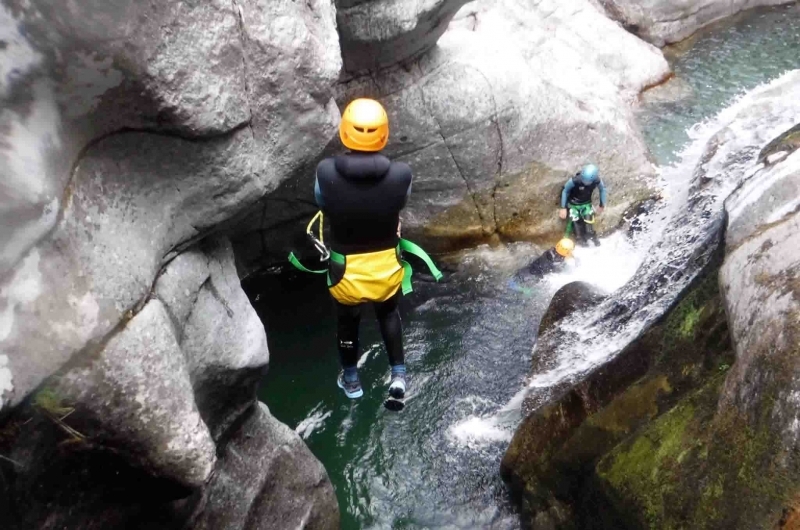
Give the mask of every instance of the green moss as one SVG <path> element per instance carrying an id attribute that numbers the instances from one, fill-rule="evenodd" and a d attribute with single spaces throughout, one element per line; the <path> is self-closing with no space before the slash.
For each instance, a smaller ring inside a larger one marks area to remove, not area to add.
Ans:
<path id="1" fill-rule="evenodd" d="M 59 417 L 69 413 L 74 409 L 64 406 L 61 399 L 53 389 L 45 387 L 34 396 L 33 405 L 49 413 Z"/>
<path id="2" fill-rule="evenodd" d="M 605 469 L 599 475 L 606 480 L 625 497 L 634 497 L 642 509 L 647 524 L 651 527 L 661 527 L 665 519 L 664 514 L 668 509 L 665 504 L 679 486 L 671 481 L 671 470 L 685 460 L 687 452 L 694 450 L 694 442 L 689 435 L 688 428 L 695 413 L 694 407 L 689 403 L 685 403 L 662 416 L 644 436 L 636 437 L 630 445 L 613 453 Z"/>
<path id="3" fill-rule="evenodd" d="M 794 490 L 799 476 L 778 464 L 778 439 L 766 424 L 756 428 L 749 420 L 731 412 L 718 413 L 718 402 L 724 374 L 718 374 L 699 391 L 685 397 L 671 410 L 661 416 L 641 431 L 616 447 L 597 463 L 596 472 L 607 499 L 615 504 L 617 510 L 627 512 L 637 526 L 668 529 L 769 528 L 776 522 L 783 505 Z"/>
<path id="4" fill-rule="evenodd" d="M 706 407 L 715 401 L 721 378 L 717 378 L 711 385 L 699 393 L 685 398 L 671 410 L 661 416 L 637 435 L 618 446 L 598 463 L 597 474 L 612 499 L 643 526 L 651 528 L 686 528 L 680 518 L 675 519 L 672 515 L 677 508 L 680 513 L 691 504 L 691 497 L 697 494 L 697 487 L 687 490 L 682 478 L 684 469 L 693 468 L 706 448 L 706 439 L 698 434 L 698 427 L 714 413 Z"/>
<path id="5" fill-rule="evenodd" d="M 659 413 L 658 401 L 662 395 L 670 393 L 672 389 L 666 377 L 660 376 L 651 379 L 647 379 L 638 383 L 631 387 L 609 405 L 590 417 L 586 424 L 617 434 L 626 434 L 638 426 L 642 420 L 651 419 Z"/>
<path id="6" fill-rule="evenodd" d="M 694 337 L 695 332 L 695 328 L 699 320 L 701 311 L 693 307 L 686 312 L 683 321 L 680 326 L 679 330 L 681 338 L 688 339 Z"/>

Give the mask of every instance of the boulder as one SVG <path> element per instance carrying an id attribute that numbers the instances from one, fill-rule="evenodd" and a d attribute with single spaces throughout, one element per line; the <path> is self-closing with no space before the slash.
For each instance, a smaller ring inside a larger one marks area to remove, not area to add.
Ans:
<path id="1" fill-rule="evenodd" d="M 189 488 L 202 486 L 209 476 L 216 460 L 214 444 L 207 426 L 201 418 L 195 402 L 188 369 L 164 305 L 158 300 L 152 300 L 111 339 L 94 361 L 70 370 L 41 392 L 50 392 L 78 412 L 70 422 L 75 430 L 91 438 L 92 443 L 128 454 L 136 465 L 154 475 L 169 478 Z"/>
<path id="2" fill-rule="evenodd" d="M 737 354 L 736 364 L 723 389 L 721 411 L 735 413 L 746 418 L 753 427 L 768 428 L 780 439 L 782 465 L 789 467 L 796 460 L 792 456 L 797 448 L 797 430 L 800 423 L 800 407 L 796 398 L 799 392 L 800 365 L 797 361 L 800 344 L 800 249 L 795 245 L 800 229 L 800 152 L 796 151 L 782 161 L 757 171 L 725 204 L 729 215 L 726 243 L 727 254 L 721 278 Z"/>
<path id="3" fill-rule="evenodd" d="M 89 521 L 102 527 L 182 528 L 190 519 L 210 528 L 238 527 L 272 528 L 283 518 L 314 528 L 338 527 L 338 506 L 325 471 L 294 432 L 273 418 L 265 407 L 256 405 L 255 393 L 269 359 L 264 328 L 238 283 L 231 244 L 225 239 L 213 237 L 179 255 L 164 268 L 144 308 L 115 328 L 109 338 L 73 360 L 56 376 L 49 378 L 30 400 L 12 410 L 0 433 L 0 454 L 7 458 L 3 496 L 10 503 L 2 521 L 12 528 L 82 527 Z M 128 493 L 134 483 L 148 489 L 144 492 Z"/>
<path id="4" fill-rule="evenodd" d="M 605 298 L 606 294 L 588 282 L 579 281 L 569 283 L 561 287 L 553 296 L 549 304 L 547 309 L 541 319 L 538 334 L 544 333 L 555 325 L 559 321 L 572 313 L 596 304 Z"/>
<path id="5" fill-rule="evenodd" d="M 528 416 L 517 430 L 501 463 L 501 472 L 521 506 L 523 524 L 535 528 L 617 528 L 624 527 L 612 503 L 592 491 L 594 467 L 599 460 L 627 437 L 668 411 L 683 397 L 704 385 L 709 378 L 716 377 L 730 366 L 733 356 L 724 307 L 718 287 L 718 259 L 664 319 L 627 347 L 614 359 L 596 370 L 562 397 Z"/>
<path id="6" fill-rule="evenodd" d="M 334 491 L 325 471 L 296 433 L 272 417 L 264 404 L 259 404 L 250 411 L 239 425 L 233 429 L 232 437 L 221 450 L 220 461 L 214 477 L 205 491 L 201 505 L 203 509 L 191 522 L 191 527 L 200 530 L 243 528 L 261 529 L 284 528 L 300 528 L 312 530 L 333 530 L 339 528 L 339 512 Z M 253 473 L 253 469 L 259 469 L 261 473 Z"/>
<path id="7" fill-rule="evenodd" d="M 230 242 L 215 237 L 229 221 L 318 156 L 334 133 L 338 117 L 332 89 L 342 67 L 332 1 L 276 2 L 253 0 L 142 3 L 133 1 L 60 3 L 48 0 L 10 1 L 0 5 L 0 286 L 0 525 L 4 528 L 182 528 L 194 512 L 220 461 L 216 455 L 254 405 L 256 386 L 269 360 L 264 329 L 238 284 Z M 325 476 L 306 474 L 290 482 L 298 500 L 330 487 Z M 309 453 L 297 450 L 292 465 L 320 466 Z M 250 469 L 254 477 L 265 477 L 270 469 Z M 327 498 L 329 511 L 335 519 L 335 503 Z M 264 424 L 280 432 L 274 419 Z"/>
<path id="8" fill-rule="evenodd" d="M 405 61 L 411 60 L 433 47 L 446 29 L 450 20 L 467 0 L 425 0 L 421 2 L 410 2 L 403 0 L 336 0 L 337 14 L 337 28 L 339 32 L 344 68 L 347 72 L 374 71 Z"/>
<path id="9" fill-rule="evenodd" d="M 269 360 L 265 331 L 262 323 L 241 287 L 236 272 L 231 244 L 227 240 L 208 249 L 208 278 L 197 291 L 192 309 L 182 328 L 180 344 L 187 361 L 187 366 L 200 412 L 215 438 L 219 438 L 255 399 L 257 388 L 266 370 Z"/>
<path id="10" fill-rule="evenodd" d="M 709 528 L 790 528 L 796 518 L 798 487 L 797 430 L 800 414 L 796 401 L 798 370 L 798 301 L 797 276 L 800 271 L 800 256 L 791 243 L 800 225 L 796 196 L 800 172 L 800 160 L 792 150 L 792 137 L 796 129 L 800 71 L 795 71 L 759 90 L 741 105 L 736 119 L 710 142 L 703 157 L 702 172 L 707 183 L 731 178 L 730 168 L 745 175 L 745 179 L 724 204 L 728 218 L 725 239 L 725 257 L 720 273 L 720 286 L 736 358 L 724 377 L 711 378 L 702 389 L 682 400 L 670 411 L 613 449 L 597 463 L 597 490 L 616 507 L 627 512 L 633 525 L 702 527 Z M 788 154 L 770 164 L 767 159 L 775 149 Z M 750 136 L 750 146 L 739 143 Z"/>
<path id="11" fill-rule="evenodd" d="M 670 0 L 598 0 L 609 16 L 618 21 L 628 30 L 655 45 L 660 47 L 683 40 L 707 25 L 745 10 L 761 6 L 772 6 L 790 3 L 786 0 L 685 0 L 678 1 Z"/>
<path id="12" fill-rule="evenodd" d="M 10 44 L 0 54 L 10 57 L 9 69 L 3 71 L 2 155 L 5 174 L 0 183 L 3 223 L 0 292 L 0 345 L 3 361 L 0 407 L 17 404 L 41 381 L 88 344 L 102 342 L 127 312 L 142 309 L 158 272 L 169 259 L 252 204 L 322 150 L 334 133 L 338 118 L 331 90 L 341 66 L 332 4 L 323 0 L 302 3 L 236 2 L 214 1 L 196 5 L 173 1 L 157 6 L 132 1 L 62 5 L 41 0 L 33 2 L 12 2 L 0 8 L 3 33 Z"/>

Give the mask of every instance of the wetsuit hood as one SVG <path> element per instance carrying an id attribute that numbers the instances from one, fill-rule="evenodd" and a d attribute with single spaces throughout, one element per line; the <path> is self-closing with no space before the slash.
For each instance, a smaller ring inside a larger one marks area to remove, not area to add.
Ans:
<path id="1" fill-rule="evenodd" d="M 391 161 L 383 155 L 371 153 L 348 153 L 348 154 L 336 156 L 334 160 L 335 168 L 344 178 L 353 180 L 360 179 L 382 179 L 388 172 L 391 165 Z"/>

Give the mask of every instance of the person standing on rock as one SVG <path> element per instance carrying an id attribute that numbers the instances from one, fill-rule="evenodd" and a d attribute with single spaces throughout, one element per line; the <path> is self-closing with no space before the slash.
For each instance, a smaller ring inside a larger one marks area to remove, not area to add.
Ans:
<path id="1" fill-rule="evenodd" d="M 596 213 L 602 213 L 607 203 L 607 194 L 605 186 L 599 175 L 599 168 L 593 164 L 588 164 L 566 182 L 562 190 L 559 214 L 560 219 L 566 219 L 569 212 L 569 219 L 564 237 L 569 237 L 574 228 L 576 238 L 585 244 L 588 238 L 597 246 L 601 245 L 594 230 L 593 225 L 595 220 L 592 202 L 592 196 L 595 189 L 599 189 L 599 197 L 600 203 Z"/>
<path id="2" fill-rule="evenodd" d="M 315 187 L 316 202 L 328 218 L 331 232 L 331 253 L 328 285 L 336 307 L 338 323 L 338 348 L 342 369 L 336 382 L 348 398 L 360 398 L 363 394 L 357 367 L 359 356 L 359 327 L 363 305 L 372 302 L 391 366 L 390 397 L 401 400 L 406 394 L 406 368 L 404 360 L 401 319 L 398 309 L 404 272 L 399 256 L 400 228 L 400 214 L 411 192 L 412 172 L 407 164 L 390 160 L 379 152 L 386 146 L 389 134 L 388 117 L 383 107 L 376 101 L 369 99 L 356 99 L 347 106 L 343 113 L 339 129 L 340 139 L 349 152 L 322 160 L 317 167 Z"/>

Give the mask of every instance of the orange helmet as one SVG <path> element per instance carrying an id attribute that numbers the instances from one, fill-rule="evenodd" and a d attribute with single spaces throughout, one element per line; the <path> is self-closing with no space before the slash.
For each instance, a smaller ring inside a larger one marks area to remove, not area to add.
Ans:
<path id="1" fill-rule="evenodd" d="M 556 252 L 560 255 L 565 258 L 570 257 L 575 247 L 574 243 L 571 239 L 567 238 L 562 238 L 557 244 L 555 248 Z"/>
<path id="2" fill-rule="evenodd" d="M 351 150 L 372 152 L 382 150 L 387 143 L 389 134 L 388 117 L 383 107 L 376 100 L 361 98 L 352 101 L 344 110 L 339 128 L 340 139 L 345 146 Z"/>

